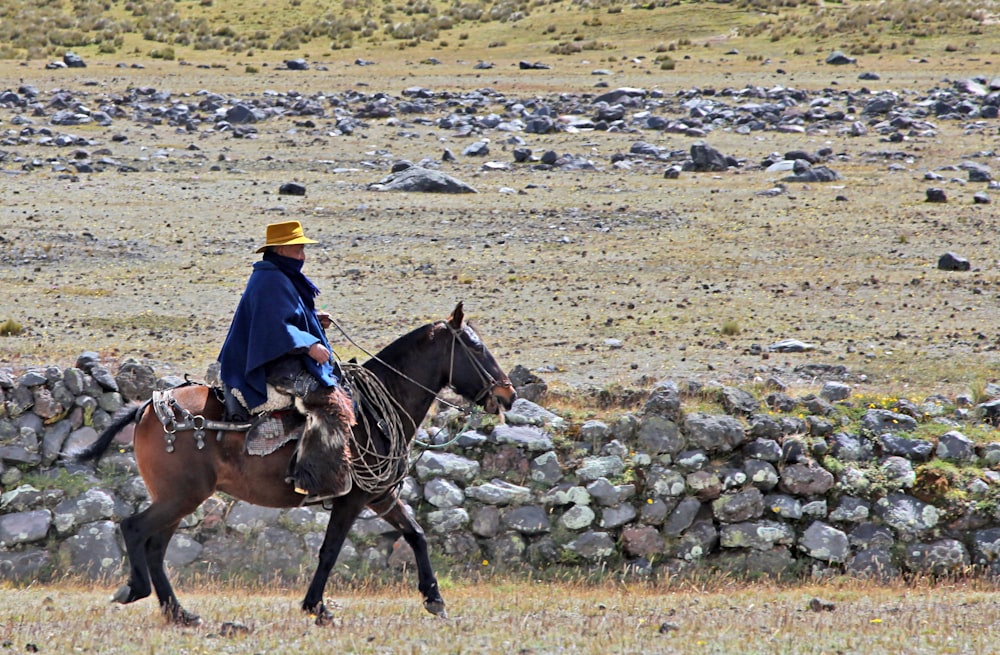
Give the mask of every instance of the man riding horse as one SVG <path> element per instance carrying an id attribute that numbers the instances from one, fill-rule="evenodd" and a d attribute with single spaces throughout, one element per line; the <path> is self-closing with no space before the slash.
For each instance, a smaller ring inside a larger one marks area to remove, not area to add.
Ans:
<path id="1" fill-rule="evenodd" d="M 351 490 L 349 434 L 355 420 L 351 398 L 341 385 L 341 376 L 324 331 L 331 323 L 330 314 L 315 309 L 315 298 L 320 291 L 302 272 L 305 257 L 305 245 L 318 242 L 305 236 L 300 221 L 291 221 L 267 225 L 265 244 L 255 252 L 263 253 L 262 259 L 255 263 L 219 355 L 221 381 L 225 384 L 226 419 L 236 421 L 247 421 L 268 410 L 280 409 L 293 396 L 297 407 L 308 418 L 288 480 L 302 495 L 330 497 L 341 496 Z M 304 456 L 305 447 L 322 451 L 318 457 Z"/>

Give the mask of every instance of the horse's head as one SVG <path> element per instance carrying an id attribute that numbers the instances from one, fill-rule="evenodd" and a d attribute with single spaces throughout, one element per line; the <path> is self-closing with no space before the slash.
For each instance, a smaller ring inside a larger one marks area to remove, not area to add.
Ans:
<path id="1" fill-rule="evenodd" d="M 507 376 L 473 328 L 465 322 L 462 302 L 459 302 L 452 314 L 445 323 L 453 338 L 449 375 L 449 384 L 453 390 L 465 398 L 481 406 L 489 413 L 499 413 L 501 409 L 509 409 L 517 396 L 515 389 Z"/>

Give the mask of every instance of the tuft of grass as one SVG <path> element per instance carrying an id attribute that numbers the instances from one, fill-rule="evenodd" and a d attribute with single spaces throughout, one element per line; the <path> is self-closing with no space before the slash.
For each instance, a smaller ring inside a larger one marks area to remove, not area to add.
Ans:
<path id="1" fill-rule="evenodd" d="M 722 335 L 729 336 L 735 336 L 740 334 L 741 330 L 738 322 L 732 318 L 728 320 L 724 321 L 720 329 Z"/>
<path id="2" fill-rule="evenodd" d="M 12 319 L 8 319 L 1 323 L 0 324 L 0 336 L 16 336 L 22 333 L 23 329 L 22 325 L 18 322 Z"/>

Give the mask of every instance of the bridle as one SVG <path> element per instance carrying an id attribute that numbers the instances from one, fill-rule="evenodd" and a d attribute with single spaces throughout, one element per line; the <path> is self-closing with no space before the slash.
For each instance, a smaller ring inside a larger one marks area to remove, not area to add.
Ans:
<path id="1" fill-rule="evenodd" d="M 444 324 L 451 334 L 452 338 L 448 376 L 448 381 L 445 386 L 458 393 L 454 386 L 455 347 L 457 343 L 466 354 L 473 365 L 475 371 L 484 385 L 482 389 L 473 399 L 473 405 L 483 404 L 487 408 L 490 403 L 497 404 L 497 390 L 502 389 L 508 389 L 513 387 L 512 382 L 497 380 L 485 367 L 461 338 L 459 331 L 447 321 L 440 321 L 434 325 Z M 371 359 L 378 362 L 403 379 L 434 396 L 442 404 L 454 409 L 461 410 L 460 406 L 438 397 L 438 391 L 430 388 L 368 351 L 353 340 L 350 336 L 335 320 L 331 322 L 350 343 L 359 349 Z"/>
<path id="2" fill-rule="evenodd" d="M 449 370 L 449 380 L 447 386 L 458 393 L 453 386 L 455 355 L 455 344 L 457 343 L 467 355 L 481 381 L 484 385 L 482 389 L 473 400 L 474 405 L 481 404 L 488 409 L 491 404 L 496 406 L 497 400 L 497 390 L 502 389 L 509 389 L 513 387 L 512 383 L 508 380 L 501 381 L 496 379 L 485 367 L 475 355 L 470 348 L 460 337 L 459 330 L 452 326 L 450 322 L 444 321 L 452 336 L 451 352 Z"/>

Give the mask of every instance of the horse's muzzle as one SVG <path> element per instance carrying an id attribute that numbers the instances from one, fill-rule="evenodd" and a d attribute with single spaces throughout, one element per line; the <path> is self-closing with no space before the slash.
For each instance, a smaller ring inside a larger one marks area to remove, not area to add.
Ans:
<path id="1" fill-rule="evenodd" d="M 517 398 L 516 388 L 507 380 L 494 383 L 487 393 L 482 406 L 487 413 L 498 414 L 502 410 L 509 410 L 514 402 Z"/>

